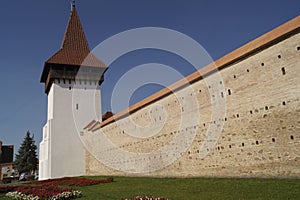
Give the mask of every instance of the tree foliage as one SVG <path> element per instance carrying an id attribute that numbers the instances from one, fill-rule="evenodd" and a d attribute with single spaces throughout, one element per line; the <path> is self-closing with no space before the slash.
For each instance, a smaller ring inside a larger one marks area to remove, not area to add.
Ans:
<path id="1" fill-rule="evenodd" d="M 28 132 L 27 130 L 26 136 L 18 151 L 18 154 L 16 154 L 15 164 L 19 173 L 26 172 L 30 172 L 36 170 L 37 168 L 38 161 L 37 156 L 37 146 L 35 145 L 34 136 L 34 134 L 31 138 L 29 130 Z"/>

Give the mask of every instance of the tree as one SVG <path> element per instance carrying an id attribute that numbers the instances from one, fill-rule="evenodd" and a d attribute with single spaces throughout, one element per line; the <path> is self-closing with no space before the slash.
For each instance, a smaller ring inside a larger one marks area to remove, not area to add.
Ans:
<path id="1" fill-rule="evenodd" d="M 26 136 L 18 151 L 18 154 L 16 154 L 15 164 L 19 173 L 27 172 L 31 172 L 37 169 L 37 166 L 38 162 L 36 150 L 37 150 L 37 146 L 35 145 L 34 136 L 34 134 L 31 138 L 29 130 L 28 132 L 27 130 Z"/>

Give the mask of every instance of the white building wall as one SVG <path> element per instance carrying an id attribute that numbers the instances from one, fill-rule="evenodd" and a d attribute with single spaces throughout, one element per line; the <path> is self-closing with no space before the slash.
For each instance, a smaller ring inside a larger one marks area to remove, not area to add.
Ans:
<path id="1" fill-rule="evenodd" d="M 44 127 L 43 128 L 43 139 L 41 143 L 40 142 L 39 162 L 39 179 L 42 180 L 47 179 L 49 176 L 49 172 L 50 168 L 48 167 L 49 165 L 49 143 L 50 145 L 49 138 L 49 129 L 50 121 L 52 120 L 48 120 L 48 121 Z"/>
<path id="2" fill-rule="evenodd" d="M 45 179 L 62 177 L 67 176 L 76 176 L 85 175 L 85 152 L 84 147 L 80 140 L 79 135 L 83 128 L 91 121 L 95 119 L 100 119 L 101 114 L 100 103 L 100 89 L 96 82 L 91 82 L 77 81 L 77 82 L 66 80 L 56 80 L 52 85 L 48 95 L 48 120 L 43 130 L 43 140 L 40 144 L 40 166 L 39 175 L 41 180 Z"/>

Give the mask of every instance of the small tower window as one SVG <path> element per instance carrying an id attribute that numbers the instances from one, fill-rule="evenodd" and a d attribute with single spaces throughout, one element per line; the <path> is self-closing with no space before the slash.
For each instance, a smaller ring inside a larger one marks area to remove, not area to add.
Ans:
<path id="1" fill-rule="evenodd" d="M 77 103 L 76 105 L 76 110 L 80 109 L 79 108 L 79 105 Z"/>
<path id="2" fill-rule="evenodd" d="M 231 95 L 231 91 L 232 90 L 228 89 L 228 95 Z"/>
<path id="3" fill-rule="evenodd" d="M 285 68 L 283 67 L 281 68 L 282 74 L 283 75 L 287 74 L 286 73 Z"/>

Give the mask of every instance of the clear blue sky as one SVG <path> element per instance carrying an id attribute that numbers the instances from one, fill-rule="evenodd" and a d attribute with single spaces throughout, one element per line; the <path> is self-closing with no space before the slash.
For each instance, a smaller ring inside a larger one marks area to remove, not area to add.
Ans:
<path id="1" fill-rule="evenodd" d="M 217 59 L 237 48 L 300 14 L 300 1 L 290 0 L 283 1 L 275 0 L 253 0 L 249 1 L 237 0 L 218 1 L 213 0 L 105 0 L 77 0 L 76 5 L 83 27 L 91 48 L 95 47 L 102 41 L 118 33 L 129 29 L 141 27 L 161 27 L 173 29 L 189 36 L 201 44 L 213 58 Z M 70 12 L 70 1 L 66 0 L 39 1 L 33 0 L 22 1 L 17 0 L 1 1 L 0 12 L 0 65 L 1 69 L 0 78 L 1 99 L 0 104 L 0 138 L 6 144 L 14 144 L 16 153 L 25 135 L 27 130 L 34 134 L 37 145 L 41 141 L 42 133 L 42 128 L 46 121 L 47 98 L 44 92 L 44 85 L 39 82 L 44 62 L 60 48 Z M 104 111 L 110 108 L 110 95 L 112 86 L 116 80 L 132 66 L 139 64 L 151 62 L 160 62 L 176 67 L 185 76 L 194 71 L 187 66 L 185 62 L 171 55 L 166 60 L 156 52 L 149 51 L 141 54 L 137 52 L 129 55 L 115 62 L 106 73 L 104 82 L 102 86 L 103 104 Z M 132 98 L 132 103 L 136 102 L 160 87 L 144 87 L 143 90 L 136 92 Z"/>

